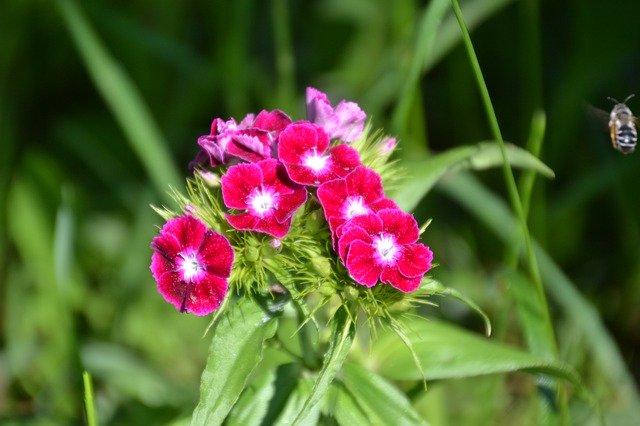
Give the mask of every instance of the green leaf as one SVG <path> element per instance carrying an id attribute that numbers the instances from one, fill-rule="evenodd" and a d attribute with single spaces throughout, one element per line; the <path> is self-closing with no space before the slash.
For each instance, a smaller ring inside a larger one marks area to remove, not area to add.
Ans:
<path id="1" fill-rule="evenodd" d="M 355 332 L 355 328 L 345 306 L 341 306 L 334 315 L 333 320 L 333 329 L 329 346 L 324 358 L 323 365 L 314 384 L 312 391 L 294 422 L 295 423 L 306 417 L 310 411 L 319 401 L 327 391 L 331 383 L 344 362 L 353 342 Z"/>
<path id="2" fill-rule="evenodd" d="M 304 425 L 313 426 L 317 425 L 320 414 L 320 406 L 317 404 L 306 409 L 308 402 L 313 395 L 315 389 L 313 378 L 303 378 L 298 382 L 296 387 L 290 395 L 279 417 L 273 424 L 276 425 Z"/>
<path id="3" fill-rule="evenodd" d="M 537 357 L 521 350 L 501 344 L 455 326 L 437 321 L 415 320 L 410 323 L 405 322 L 408 337 L 412 341 L 413 349 L 422 363 L 424 373 L 428 380 L 457 378 L 518 371 L 539 372 L 570 381 L 578 387 L 582 388 L 581 379 L 571 367 L 557 361 Z M 383 376 L 396 380 L 422 380 L 421 372 L 413 366 L 411 355 L 394 334 L 388 333 L 377 342 L 372 351 L 372 363 Z"/>
<path id="4" fill-rule="evenodd" d="M 361 366 L 353 363 L 346 363 L 343 369 L 343 383 L 370 418 L 369 424 L 408 425 L 427 425 L 428 423 L 414 410 L 406 396 L 383 378 Z"/>
<path id="5" fill-rule="evenodd" d="M 334 418 L 341 425 L 363 425 L 372 423 L 370 418 L 356 400 L 353 394 L 340 382 L 334 381 L 329 388 L 323 409 L 323 413 Z"/>
<path id="6" fill-rule="evenodd" d="M 269 404 L 269 400 L 273 397 L 275 390 L 274 382 L 276 371 L 275 369 L 267 369 L 260 374 L 250 385 L 246 387 L 240 398 L 233 408 L 226 420 L 227 426 L 243 426 L 260 425 L 267 412 Z"/>
<path id="7" fill-rule="evenodd" d="M 421 200 L 446 173 L 453 171 L 457 171 L 465 169 L 473 169 L 480 170 L 503 165 L 502 157 L 498 145 L 493 142 L 481 142 L 475 145 L 458 147 L 433 156 L 425 160 L 411 163 L 405 163 L 406 173 L 410 178 L 406 179 L 391 196 L 396 200 L 402 209 L 410 211 L 414 209 Z M 553 171 L 537 158 L 527 151 L 512 144 L 506 145 L 509 162 L 512 166 L 536 171 L 550 178 L 554 177 Z"/>
<path id="8" fill-rule="evenodd" d="M 610 403 L 606 411 L 608 415 L 634 419 L 640 418 L 640 397 L 636 384 L 627 367 L 614 339 L 607 330 L 595 308 L 580 292 L 542 247 L 533 241 L 534 249 L 539 262 L 542 278 L 547 290 L 573 325 L 584 337 L 594 361 L 594 365 L 606 378 L 610 391 L 615 393 L 615 403 Z M 517 232 L 515 219 L 503 201 L 484 187 L 470 175 L 463 174 L 441 183 L 440 188 L 467 209 L 494 232 L 506 244 L 512 244 Z"/>
<path id="9" fill-rule="evenodd" d="M 429 291 L 431 294 L 449 296 L 459 300 L 464 303 L 471 309 L 480 315 L 484 322 L 485 326 L 485 332 L 487 336 L 491 336 L 491 329 L 492 329 L 490 320 L 488 316 L 478 305 L 465 295 L 455 289 L 444 286 L 443 284 L 435 280 L 431 279 L 424 284 L 423 283 L 422 289 Z"/>
<path id="10" fill-rule="evenodd" d="M 121 127 L 134 151 L 135 151 L 159 193 L 164 194 L 168 185 L 177 186 L 182 181 L 160 130 L 137 88 L 126 73 L 109 53 L 91 27 L 74 0 L 58 0 L 57 3 L 67 28 L 81 56 L 94 83 Z"/>
<path id="11" fill-rule="evenodd" d="M 277 320 L 272 314 L 268 314 L 255 302 L 249 298 L 245 297 L 230 305 L 229 310 L 215 326 L 206 367 L 202 374 L 200 390 L 200 401 L 194 411 L 191 425 L 203 425 L 220 424 L 225 418 L 238 399 L 246 384 L 248 377 L 261 361 L 264 347 L 264 342 L 275 334 L 277 327 Z"/>

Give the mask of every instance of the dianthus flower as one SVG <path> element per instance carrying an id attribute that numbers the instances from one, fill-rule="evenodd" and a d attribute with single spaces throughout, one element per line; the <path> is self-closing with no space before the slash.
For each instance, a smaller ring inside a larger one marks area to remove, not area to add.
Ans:
<path id="1" fill-rule="evenodd" d="M 226 295 L 234 254 L 230 244 L 225 237 L 207 228 L 205 224 L 191 215 L 185 215 L 167 221 L 160 231 L 159 235 L 152 240 L 151 246 L 153 250 L 152 259 L 150 267 L 159 292 L 167 302 L 171 303 L 181 312 L 186 312 L 198 315 L 207 315 L 217 309 Z"/>
<path id="2" fill-rule="evenodd" d="M 430 249 L 417 241 L 419 237 L 419 228 L 413 216 L 398 209 L 383 209 L 378 212 L 359 216 L 352 219 L 345 225 L 338 243 L 339 255 L 346 267 L 351 277 L 357 282 L 368 287 L 372 287 L 380 281 L 391 285 L 400 291 L 409 292 L 416 290 L 425 274 L 430 268 L 433 255 Z"/>
<path id="3" fill-rule="evenodd" d="M 226 164 L 232 159 L 255 162 L 272 157 L 276 141 L 281 131 L 291 123 L 291 119 L 283 112 L 279 110 L 269 111 L 263 110 L 256 116 L 249 114 L 237 125 L 233 118 L 226 121 L 217 118 L 212 121 L 210 135 L 199 136 L 198 140 L 201 150 L 192 163 L 190 169 L 208 159 L 212 168 L 222 164 Z"/>
<path id="4" fill-rule="evenodd" d="M 306 189 L 290 180 L 283 165 L 274 159 L 268 159 L 253 163 L 245 163 L 232 166 L 221 179 L 222 194 L 225 205 L 230 208 L 244 211 L 239 214 L 225 214 L 230 225 L 239 230 L 250 230 L 265 233 L 278 238 L 284 237 L 290 229 L 293 214 L 307 199 Z"/>
<path id="5" fill-rule="evenodd" d="M 330 139 L 338 139 L 344 142 L 349 143 L 358 139 L 363 131 L 366 118 L 366 114 L 360 108 L 357 103 L 345 101 L 344 100 L 338 103 L 334 109 L 331 105 L 326 94 L 312 87 L 308 87 L 306 91 L 306 101 L 307 117 L 309 121 L 322 127 L 328 135 Z"/>
<path id="6" fill-rule="evenodd" d="M 278 150 L 278 156 L 284 165 L 290 177 L 293 181 L 303 185 L 317 186 L 329 180 L 345 176 L 361 163 L 358 152 L 353 148 L 343 144 L 329 149 L 329 138 L 322 128 L 309 122 L 298 122 L 290 125 L 280 134 Z"/>
<path id="7" fill-rule="evenodd" d="M 387 208 L 397 208 L 395 202 L 385 197 L 380 175 L 374 171 L 363 166 L 359 166 L 344 178 L 332 180 L 324 183 L 318 188 L 317 195 L 335 241 L 340 237 L 342 225 L 354 217 L 374 212 Z"/>

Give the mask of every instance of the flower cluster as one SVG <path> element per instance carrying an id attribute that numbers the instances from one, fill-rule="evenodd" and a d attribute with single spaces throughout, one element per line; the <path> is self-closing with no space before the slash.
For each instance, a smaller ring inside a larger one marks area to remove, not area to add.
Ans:
<path id="1" fill-rule="evenodd" d="M 210 189 L 214 196 L 197 197 L 211 200 L 208 213 L 191 208 L 189 214 L 169 220 L 152 243 L 153 252 L 151 269 L 162 296 L 182 312 L 204 315 L 217 309 L 227 290 L 227 279 L 233 280 L 232 264 L 235 250 L 239 259 L 233 270 L 248 262 L 256 268 L 255 277 L 266 267 L 283 286 L 300 281 L 296 277 L 286 278 L 287 271 L 304 275 L 302 267 L 289 266 L 296 260 L 316 265 L 320 263 L 318 254 L 323 246 L 331 247 L 327 263 L 330 271 L 316 269 L 306 275 L 329 277 L 343 275 L 351 282 L 370 288 L 382 282 L 404 293 L 415 291 L 430 268 L 433 256 L 429 248 L 418 242 L 420 231 L 414 216 L 399 209 L 395 202 L 385 195 L 382 176 L 373 168 L 385 160 L 396 145 L 395 138 L 381 138 L 374 148 L 366 143 L 365 114 L 356 103 L 343 101 L 333 107 L 324 93 L 309 87 L 306 92 L 307 120 L 293 121 L 282 110 L 262 111 L 256 116 L 250 114 L 238 123 L 233 119 L 214 118 L 209 134 L 198 138 L 199 152 L 189 166 L 198 174 L 210 167 L 221 179 Z M 328 228 L 326 243 L 311 242 L 304 248 L 304 241 L 321 238 L 321 233 L 310 236 L 314 228 Z M 278 264 L 278 256 L 284 260 L 287 254 L 279 252 L 291 235 L 291 252 L 296 244 L 298 252 Z M 272 252 L 267 253 L 261 243 L 267 239 Z M 376 158 L 365 164 L 364 158 Z M 191 206 L 189 199 L 183 205 Z"/>

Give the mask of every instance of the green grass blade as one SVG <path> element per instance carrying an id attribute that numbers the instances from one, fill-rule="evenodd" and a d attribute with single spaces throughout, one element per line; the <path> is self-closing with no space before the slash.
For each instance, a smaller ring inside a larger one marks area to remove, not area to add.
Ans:
<path id="1" fill-rule="evenodd" d="M 94 400 L 93 386 L 92 383 L 91 376 L 86 370 L 83 373 L 84 394 L 85 402 L 85 406 L 87 425 L 90 426 L 98 426 L 96 415 Z"/>
<path id="2" fill-rule="evenodd" d="M 428 56 L 431 54 L 436 36 L 442 20 L 449 7 L 449 0 L 434 0 L 426 6 L 422 16 L 418 30 L 418 34 L 408 74 L 404 82 L 396 107 L 391 120 L 392 129 L 398 136 L 403 137 L 408 120 L 413 99 L 417 95 L 419 86 L 419 81 L 422 74 L 422 66 Z"/>
<path id="3" fill-rule="evenodd" d="M 56 0 L 65 24 L 79 52 L 94 83 L 125 134 L 127 139 L 159 193 L 164 195 L 169 185 L 177 187 L 182 181 L 160 130 L 137 88 L 126 73 L 110 55 L 75 2 L 71 0 Z"/>

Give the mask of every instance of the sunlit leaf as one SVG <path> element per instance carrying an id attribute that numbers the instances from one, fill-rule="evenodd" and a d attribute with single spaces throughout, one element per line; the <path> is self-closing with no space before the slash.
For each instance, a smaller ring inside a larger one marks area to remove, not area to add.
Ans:
<path id="1" fill-rule="evenodd" d="M 319 401 L 327 391 L 332 381 L 341 367 L 352 345 L 355 333 L 355 327 L 344 305 L 335 314 L 333 320 L 333 329 L 329 346 L 325 355 L 322 368 L 319 373 L 312 390 L 302 409 L 296 418 L 296 421 L 307 417 L 310 411 Z"/>
<path id="2" fill-rule="evenodd" d="M 406 210 L 413 210 L 424 196 L 428 193 L 439 180 L 449 172 L 467 169 L 474 169 L 479 170 L 501 166 L 503 162 L 499 147 L 493 142 L 481 142 L 475 145 L 458 147 L 433 156 L 421 161 L 412 163 L 408 162 L 405 165 L 407 177 L 391 196 L 397 201 L 400 207 Z M 523 149 L 511 144 L 506 144 L 507 154 L 510 164 L 514 167 L 534 170 L 549 178 L 554 176 L 553 171 L 541 161 Z"/>
<path id="3" fill-rule="evenodd" d="M 194 411 L 191 425 L 201 425 L 220 424 L 236 402 L 244 388 L 250 374 L 258 365 L 262 357 L 265 340 L 273 336 L 277 328 L 277 321 L 275 317 L 267 313 L 257 304 L 249 298 L 245 298 L 230 304 L 228 313 L 222 316 L 210 334 L 213 335 L 206 367 L 202 374 L 200 390 L 200 401 Z"/>
<path id="4" fill-rule="evenodd" d="M 343 370 L 343 381 L 345 385 L 370 419 L 370 424 L 417 425 L 427 425 L 428 423 L 415 412 L 406 396 L 385 379 L 357 364 L 346 363 Z"/>
<path id="5" fill-rule="evenodd" d="M 426 376 L 428 380 L 456 378 L 517 371 L 540 372 L 556 377 L 568 380 L 578 387 L 582 386 L 580 378 L 571 367 L 556 361 L 538 357 L 516 348 L 504 345 L 458 327 L 438 321 L 416 320 L 405 323 L 408 330 L 407 335 L 412 342 L 413 349 L 421 361 Z M 413 366 L 411 355 L 394 334 L 390 333 L 376 341 L 372 354 L 371 362 L 384 377 L 400 380 L 423 380 L 420 371 Z"/>

